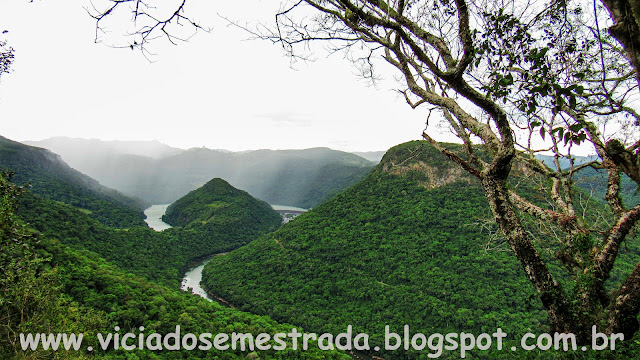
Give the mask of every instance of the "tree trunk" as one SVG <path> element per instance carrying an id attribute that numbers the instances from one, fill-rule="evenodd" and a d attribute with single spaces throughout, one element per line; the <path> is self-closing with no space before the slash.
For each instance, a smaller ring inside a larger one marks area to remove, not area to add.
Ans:
<path id="1" fill-rule="evenodd" d="M 527 277 L 531 282 L 536 290 L 552 322 L 552 332 L 575 334 L 578 342 L 584 343 L 590 339 L 590 335 L 576 315 L 566 298 L 560 284 L 556 281 L 525 230 L 518 216 L 509 200 L 508 193 L 504 180 L 500 180 L 490 176 L 484 175 L 481 180 L 488 200 L 496 221 L 510 246 L 525 271 Z"/>
<path id="2" fill-rule="evenodd" d="M 614 23 L 609 29 L 609 33 L 621 43 L 625 49 L 626 55 L 631 64 L 636 69 L 636 78 L 640 86 L 640 75 L 639 71 L 640 67 L 640 0 L 602 0 L 603 3 L 607 8 Z"/>
<path id="3" fill-rule="evenodd" d="M 640 264 L 638 264 L 622 285 L 619 292 L 615 296 L 609 307 L 609 315 L 607 333 L 623 333 L 626 341 L 631 339 L 636 332 L 640 329 L 640 325 L 637 318 L 640 310 Z"/>

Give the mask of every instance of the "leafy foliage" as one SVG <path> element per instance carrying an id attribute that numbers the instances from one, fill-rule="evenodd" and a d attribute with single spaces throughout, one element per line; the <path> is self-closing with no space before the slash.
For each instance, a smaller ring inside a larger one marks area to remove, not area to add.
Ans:
<path id="1" fill-rule="evenodd" d="M 0 358 L 6 359 L 21 352 L 18 334 L 23 333 L 48 332 L 52 329 L 64 327 L 68 331 L 91 331 L 107 323 L 92 309 L 78 310 L 78 305 L 67 300 L 60 289 L 60 275 L 57 269 L 49 267 L 50 255 L 42 253 L 37 234 L 17 218 L 14 213 L 17 199 L 22 192 L 21 188 L 10 182 L 11 175 L 3 172 L 0 176 L 0 250 L 0 271 L 2 275 L 0 279 L 0 330 Z M 21 354 L 20 358 L 38 358 L 51 357 L 53 352 L 40 349 L 27 354 Z"/>

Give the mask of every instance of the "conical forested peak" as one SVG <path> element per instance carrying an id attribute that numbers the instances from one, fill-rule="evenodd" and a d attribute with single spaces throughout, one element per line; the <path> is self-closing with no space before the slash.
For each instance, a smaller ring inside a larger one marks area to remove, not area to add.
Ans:
<path id="1" fill-rule="evenodd" d="M 200 226 L 212 223 L 219 223 L 226 220 L 230 221 L 249 220 L 258 222 L 267 221 L 277 224 L 280 220 L 280 215 L 272 209 L 270 205 L 263 201 L 254 198 L 245 191 L 237 189 L 221 178 L 214 178 L 199 188 L 190 192 L 169 206 L 163 218 L 164 221 L 174 226 L 186 226 L 192 224 Z"/>
<path id="2" fill-rule="evenodd" d="M 195 190 L 196 191 L 205 192 L 211 194 L 222 194 L 234 192 L 238 193 L 242 191 L 235 188 L 225 180 L 220 178 L 214 178 L 208 182 L 199 189 Z"/>

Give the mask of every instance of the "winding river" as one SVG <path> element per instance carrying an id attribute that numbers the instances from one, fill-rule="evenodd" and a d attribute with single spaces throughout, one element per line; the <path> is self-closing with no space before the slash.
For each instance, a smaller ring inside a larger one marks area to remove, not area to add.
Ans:
<path id="1" fill-rule="evenodd" d="M 181 285 L 181 290 L 186 291 L 190 291 L 194 294 L 202 297 L 210 301 L 214 301 L 200 285 L 202 278 L 202 273 L 204 266 L 212 259 L 210 258 L 203 262 L 199 265 L 193 268 L 186 272 L 183 278 Z"/>
<path id="2" fill-rule="evenodd" d="M 194 294 L 202 297 L 212 302 L 213 300 L 200 285 L 202 278 L 202 271 L 207 262 L 213 258 L 213 256 L 206 259 L 196 267 L 192 268 L 185 273 L 181 285 L 181 290 L 186 291 L 190 291 Z M 153 205 L 144 211 L 145 215 L 147 216 L 145 220 L 149 227 L 156 231 L 162 231 L 172 227 L 168 224 L 162 221 L 162 217 L 165 213 L 167 208 L 170 204 L 163 204 L 161 205 Z M 223 255 L 223 253 L 215 255 Z"/>
<path id="3" fill-rule="evenodd" d="M 145 221 L 151 229 L 158 231 L 162 231 L 172 227 L 168 224 L 162 221 L 162 217 L 165 213 L 167 208 L 170 204 L 163 204 L 161 205 L 153 205 L 145 210 L 144 213 L 146 217 Z"/>
<path id="4" fill-rule="evenodd" d="M 202 278 L 202 272 L 204 267 L 213 257 L 226 254 L 227 253 L 220 253 L 207 258 L 201 262 L 198 266 L 192 268 L 186 272 L 181 283 L 181 290 L 186 291 L 190 291 L 194 294 L 202 297 L 210 301 L 214 301 L 200 285 Z M 164 231 L 172 226 L 162 221 L 162 217 L 170 204 L 161 204 L 159 205 L 153 205 L 144 211 L 146 217 L 145 221 L 149 227 L 156 231 Z M 307 209 L 278 205 L 271 205 L 275 210 L 281 212 L 283 219 L 287 219 L 286 215 L 291 212 L 296 214 L 307 211 Z M 225 305 L 233 306 L 222 299 L 214 299 Z"/>
<path id="5" fill-rule="evenodd" d="M 194 294 L 200 296 L 209 301 L 216 301 L 225 306 L 234 307 L 232 304 L 220 298 L 211 298 L 207 293 L 200 285 L 202 278 L 202 272 L 205 265 L 216 256 L 224 255 L 227 253 L 219 253 L 211 256 L 202 261 L 198 266 L 192 268 L 185 273 L 181 285 L 181 290 L 186 291 L 190 291 Z M 145 220 L 149 227 L 157 231 L 162 231 L 172 227 L 165 223 L 161 219 L 170 203 L 162 205 L 153 205 L 144 211 L 147 217 Z M 307 212 L 307 209 L 276 205 L 271 205 L 275 210 L 280 212 L 285 219 L 290 210 L 295 213 Z M 348 353 L 355 359 L 365 360 L 378 359 L 385 359 L 378 357 L 374 357 L 370 355 L 356 351 L 352 351 Z"/>

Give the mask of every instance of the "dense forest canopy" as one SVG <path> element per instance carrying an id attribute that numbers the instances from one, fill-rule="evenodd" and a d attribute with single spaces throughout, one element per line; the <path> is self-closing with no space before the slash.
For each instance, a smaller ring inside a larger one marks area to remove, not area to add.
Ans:
<path id="1" fill-rule="evenodd" d="M 122 229 L 115 229 L 92 219 L 80 210 L 66 204 L 45 199 L 31 193 L 24 194 L 19 200 L 20 206 L 17 213 L 34 228 L 48 238 L 57 239 L 64 244 L 76 249 L 87 249 L 128 271 L 158 283 L 176 287 L 183 273 L 193 262 L 214 254 L 231 250 L 246 244 L 262 234 L 276 229 L 280 224 L 282 218 L 269 205 L 253 198 L 245 192 L 237 190 L 221 179 L 211 180 L 208 188 L 203 187 L 177 202 L 178 207 L 185 206 L 186 210 L 196 208 L 209 212 L 208 217 L 191 221 L 159 233 L 150 229 L 146 225 Z M 207 203 L 193 204 L 192 197 L 207 198 Z M 212 187 L 218 190 L 224 188 L 219 193 L 211 192 Z"/>
<path id="2" fill-rule="evenodd" d="M 166 287 L 151 281 L 156 259 L 146 265 L 150 276 L 146 278 L 134 275 L 126 271 L 137 269 L 125 261 L 120 268 L 91 250 L 104 251 L 100 244 L 88 242 L 84 244 L 73 243 L 73 233 L 82 236 L 92 234 L 96 242 L 111 241 L 116 250 L 123 240 L 110 238 L 101 231 L 93 233 L 82 227 L 83 223 L 96 228 L 105 226 L 70 208 L 56 207 L 49 199 L 37 203 L 21 201 L 21 196 L 38 197 L 24 193 L 21 188 L 10 182 L 11 176 L 3 173 L 0 177 L 0 268 L 2 272 L 0 279 L 0 358 L 5 359 L 38 359 L 49 358 L 82 359 L 200 359 L 213 356 L 218 359 L 246 359 L 251 353 L 235 350 L 199 350 L 161 351 L 148 349 L 128 351 L 111 348 L 105 352 L 100 349 L 97 333 L 113 333 L 116 326 L 127 332 L 146 335 L 171 333 L 178 324 L 183 331 L 197 334 L 242 332 L 254 334 L 288 332 L 293 326 L 278 323 L 267 317 L 257 316 L 231 309 L 178 290 L 176 286 Z M 79 351 L 54 351 L 50 349 L 21 350 L 18 333 L 41 333 L 83 333 L 85 346 Z M 46 213 L 58 213 L 56 221 L 63 221 L 68 232 L 43 233 L 39 234 L 15 215 L 16 207 L 34 207 L 23 211 L 39 211 L 45 214 L 41 224 L 51 220 Z M 304 352 L 292 350 L 289 343 L 289 349 L 282 351 L 260 351 L 260 358 L 271 359 L 347 359 L 346 355 L 331 351 L 321 351 L 314 347 Z M 97 349 L 92 352 L 86 351 L 87 343 Z M 150 260 L 159 253 L 146 254 Z M 136 261 L 144 260 L 144 255 L 136 257 Z"/>
<path id="3" fill-rule="evenodd" d="M 376 334 L 373 341 L 381 342 L 385 324 L 400 329 L 406 323 L 415 333 L 488 332 L 499 327 L 511 335 L 548 331 L 550 324 L 542 305 L 504 239 L 496 230 L 479 181 L 459 168 L 429 143 L 417 141 L 399 145 L 389 150 L 379 165 L 366 179 L 310 212 L 299 217 L 279 229 L 223 257 L 215 258 L 204 267 L 203 281 L 208 290 L 246 309 L 284 321 L 297 323 L 315 331 L 337 331 L 348 324 L 353 324 L 356 330 Z M 639 254 L 640 246 L 634 244 L 625 249 L 608 285 L 613 289 L 622 282 Z M 537 190 L 537 183 L 520 171 L 517 186 L 528 198 L 540 205 L 546 201 Z M 421 352 L 398 353 L 384 354 L 390 357 L 422 358 Z M 510 355 L 477 352 L 473 357 L 492 358 Z M 568 286 L 572 279 L 564 272 L 559 281 Z M 453 150 L 463 151 L 460 145 L 448 144 Z M 528 226 L 536 227 L 536 221 L 529 218 Z M 561 266 L 554 263 L 554 270 L 562 272 Z M 444 356 L 458 357 L 454 350 Z M 603 197 L 598 208 L 605 210 Z"/>

